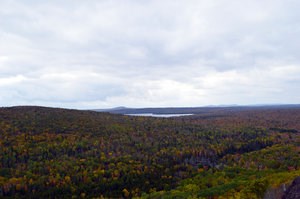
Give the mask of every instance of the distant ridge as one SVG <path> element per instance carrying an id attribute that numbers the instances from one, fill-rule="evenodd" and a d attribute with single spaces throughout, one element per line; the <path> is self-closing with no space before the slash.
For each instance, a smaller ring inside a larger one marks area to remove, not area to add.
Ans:
<path id="1" fill-rule="evenodd" d="M 224 111 L 238 111 L 263 109 L 267 109 L 296 108 L 300 108 L 300 104 L 283 104 L 281 105 L 247 105 L 243 106 L 237 105 L 213 105 L 201 107 L 166 107 L 154 108 L 156 107 L 150 108 L 135 108 L 119 107 L 108 109 L 95 109 L 92 111 L 103 112 L 107 112 L 117 114 L 144 114 L 148 113 L 155 114 L 201 114 L 209 112 L 212 112 L 217 111 L 215 112 Z"/>
<path id="2" fill-rule="evenodd" d="M 93 109 L 94 111 L 103 112 L 117 111 L 127 109 L 129 108 L 122 106 L 120 106 L 118 107 L 107 109 Z"/>

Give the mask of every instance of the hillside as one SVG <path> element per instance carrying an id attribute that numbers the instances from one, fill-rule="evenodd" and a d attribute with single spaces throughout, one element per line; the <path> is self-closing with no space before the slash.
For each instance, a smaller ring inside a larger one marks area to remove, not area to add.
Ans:
<path id="1" fill-rule="evenodd" d="M 295 177 L 300 175 L 300 107 L 268 107 L 256 109 L 215 109 L 193 116 L 174 118 L 163 118 L 135 117 L 91 111 L 84 111 L 38 107 L 12 107 L 8 108 L 0 108 L 0 197 L 53 198 L 57 197 L 74 198 L 87 197 L 130 198 L 134 197 L 149 198 L 183 198 L 192 197 L 196 198 L 217 196 L 222 197 L 262 198 L 266 192 L 285 184 L 289 184 Z"/>

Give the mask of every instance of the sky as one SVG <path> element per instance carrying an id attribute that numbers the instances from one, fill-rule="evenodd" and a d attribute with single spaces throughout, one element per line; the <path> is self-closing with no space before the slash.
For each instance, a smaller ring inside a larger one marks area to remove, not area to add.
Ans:
<path id="1" fill-rule="evenodd" d="M 0 0 L 0 106 L 34 105 L 82 109 L 107 108 L 120 106 L 135 107 L 189 107 L 213 105 L 228 105 L 237 104 L 241 105 L 262 104 L 300 104 L 300 0 L 294 0 L 140 0 L 53 0 L 49 1 L 31 0 Z"/>

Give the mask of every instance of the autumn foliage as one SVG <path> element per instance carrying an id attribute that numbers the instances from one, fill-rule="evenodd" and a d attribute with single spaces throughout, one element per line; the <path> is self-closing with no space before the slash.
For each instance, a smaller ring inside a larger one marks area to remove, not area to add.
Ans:
<path id="1" fill-rule="evenodd" d="M 127 198 L 137 197 L 154 198 L 177 196 L 182 199 L 192 195 L 196 198 L 207 197 L 217 197 L 252 195 L 260 199 L 269 187 L 276 186 L 291 181 L 294 176 L 299 175 L 300 157 L 300 109 L 279 108 L 265 109 L 233 110 L 214 111 L 188 117 L 168 118 L 133 117 L 88 111 L 83 111 L 37 107 L 0 108 L 0 197 L 54 198 L 60 196 L 68 198 L 92 197 Z"/>

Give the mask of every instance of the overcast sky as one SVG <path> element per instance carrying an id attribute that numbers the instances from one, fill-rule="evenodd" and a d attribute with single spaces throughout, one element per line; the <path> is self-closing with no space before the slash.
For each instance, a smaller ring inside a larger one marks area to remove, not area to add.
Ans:
<path id="1" fill-rule="evenodd" d="M 36 105 L 84 109 L 91 108 L 106 108 L 118 106 L 139 107 L 184 106 L 198 106 L 228 104 L 269 104 L 300 103 L 300 0 L 142 0 L 53 0 L 49 1 L 31 0 L 0 0 L 0 106 L 29 105 Z"/>

